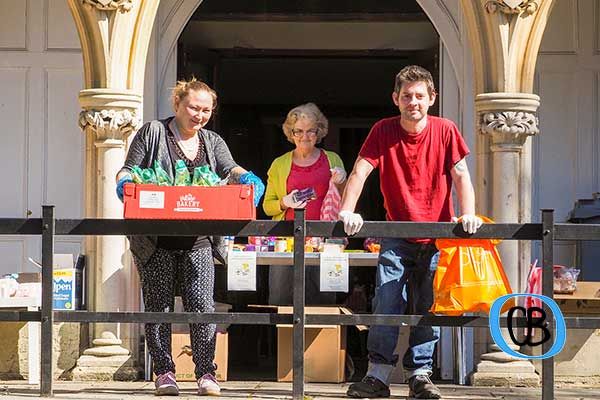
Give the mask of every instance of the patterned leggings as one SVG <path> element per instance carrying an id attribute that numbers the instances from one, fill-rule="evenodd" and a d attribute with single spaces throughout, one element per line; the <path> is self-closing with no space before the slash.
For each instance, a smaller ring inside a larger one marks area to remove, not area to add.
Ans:
<path id="1" fill-rule="evenodd" d="M 153 312 L 172 312 L 174 308 L 175 284 L 181 282 L 181 294 L 184 310 L 188 312 L 214 312 L 213 292 L 214 288 L 214 266 L 211 248 L 204 248 L 189 251 L 181 250 L 167 250 L 158 248 L 147 263 L 143 266 L 136 261 L 141 281 L 145 310 Z M 216 367 L 213 362 L 215 353 L 216 335 L 216 324 L 190 324 L 191 342 L 196 379 L 208 373 L 214 374 Z M 153 361 L 153 371 L 157 376 L 170 371 L 175 372 L 175 366 L 171 354 L 171 324 L 165 324 L 147 323 L 145 327 L 146 342 Z"/>

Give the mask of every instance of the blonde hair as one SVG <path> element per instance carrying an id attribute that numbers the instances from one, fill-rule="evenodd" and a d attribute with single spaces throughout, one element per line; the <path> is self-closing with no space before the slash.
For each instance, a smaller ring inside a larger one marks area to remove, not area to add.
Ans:
<path id="1" fill-rule="evenodd" d="M 283 131 L 288 140 L 292 143 L 294 143 L 292 131 L 297 121 L 303 118 L 313 121 L 317 130 L 317 143 L 320 143 L 323 138 L 328 134 L 328 120 L 320 110 L 314 103 L 307 103 L 298 106 L 289 111 L 285 120 L 282 126 Z"/>
<path id="2" fill-rule="evenodd" d="M 212 98 L 213 102 L 213 112 L 217 106 L 217 93 L 210 86 L 194 77 L 189 80 L 185 80 L 177 81 L 176 86 L 172 89 L 171 96 L 171 101 L 173 109 L 175 109 L 175 105 L 184 99 L 188 96 L 190 91 L 204 91 L 210 94 Z"/>

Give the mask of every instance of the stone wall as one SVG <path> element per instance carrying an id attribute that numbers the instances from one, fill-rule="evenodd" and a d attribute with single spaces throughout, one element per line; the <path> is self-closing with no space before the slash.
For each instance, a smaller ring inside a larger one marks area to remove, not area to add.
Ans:
<path id="1" fill-rule="evenodd" d="M 0 380 L 29 379 L 28 336 L 28 331 L 26 323 L 15 323 L 1 322 L 0 327 L 0 371 Z M 81 335 L 81 325 L 78 323 L 56 323 L 54 326 L 54 343 L 53 347 L 54 351 L 54 379 L 69 379 L 68 371 L 74 367 L 78 358 L 80 353 Z M 39 361 L 39 354 L 34 359 Z"/>

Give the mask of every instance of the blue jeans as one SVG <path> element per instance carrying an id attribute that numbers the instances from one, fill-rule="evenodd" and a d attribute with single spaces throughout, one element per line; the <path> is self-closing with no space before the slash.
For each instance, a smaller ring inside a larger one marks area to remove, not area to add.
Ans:
<path id="1" fill-rule="evenodd" d="M 413 309 L 413 315 L 427 315 L 433 301 L 433 279 L 439 258 L 439 253 L 433 244 L 410 243 L 402 239 L 387 238 L 382 241 L 377 269 L 375 297 L 373 301 L 373 314 L 405 314 L 409 298 Z M 372 376 L 387 384 L 399 357 L 394 353 L 399 335 L 399 326 L 372 326 L 369 331 L 367 347 L 369 354 L 369 368 L 366 375 Z M 416 375 L 430 375 L 432 371 L 434 349 L 440 335 L 440 327 L 410 327 L 409 346 L 403 358 L 403 365 L 407 378 Z"/>

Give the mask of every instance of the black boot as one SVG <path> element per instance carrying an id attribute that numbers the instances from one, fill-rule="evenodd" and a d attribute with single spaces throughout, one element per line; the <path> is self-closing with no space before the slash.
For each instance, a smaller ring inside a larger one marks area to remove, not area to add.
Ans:
<path id="1" fill-rule="evenodd" d="M 347 396 L 357 398 L 390 398 L 390 392 L 389 387 L 382 382 L 378 379 L 370 376 L 365 376 L 361 382 L 354 383 L 348 388 L 347 392 Z"/>
<path id="2" fill-rule="evenodd" d="M 408 381 L 409 389 L 409 397 L 420 399 L 440 399 L 442 396 L 440 390 L 435 386 L 427 375 L 416 375 L 408 379 L 410 380 Z"/>

